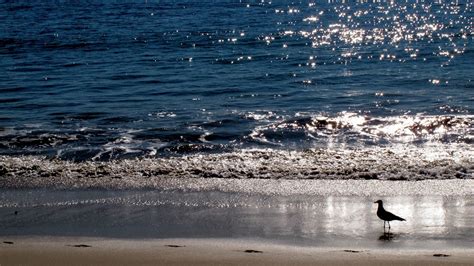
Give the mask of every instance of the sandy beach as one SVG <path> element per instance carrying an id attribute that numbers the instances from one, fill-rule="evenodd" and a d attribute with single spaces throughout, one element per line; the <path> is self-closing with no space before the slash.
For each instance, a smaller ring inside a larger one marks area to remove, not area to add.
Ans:
<path id="1" fill-rule="evenodd" d="M 80 238 L 13 238 L 13 244 L 2 243 L 0 251 L 0 265 L 340 265 L 344 264 L 357 265 L 471 265 L 474 260 L 474 253 L 470 250 L 413 250 L 409 251 L 391 250 L 317 248 L 313 247 L 300 247 L 275 244 L 270 242 L 248 241 L 224 239 L 185 239 L 123 240 Z"/>

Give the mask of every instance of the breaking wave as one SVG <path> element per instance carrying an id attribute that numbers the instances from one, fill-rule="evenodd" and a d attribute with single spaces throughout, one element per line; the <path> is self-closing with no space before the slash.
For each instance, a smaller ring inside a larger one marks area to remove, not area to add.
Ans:
<path id="1" fill-rule="evenodd" d="M 104 161 L 139 158 L 158 158 L 203 153 L 229 153 L 237 150 L 254 149 L 301 150 L 320 148 L 352 147 L 354 149 L 369 146 L 379 146 L 387 148 L 394 145 L 420 145 L 455 144 L 468 147 L 474 143 L 474 117 L 470 115 L 410 115 L 386 117 L 378 117 L 346 112 L 331 116 L 319 114 L 301 113 L 290 115 L 262 111 L 239 113 L 225 119 L 182 124 L 176 123 L 172 126 L 135 129 L 126 128 L 88 127 L 54 129 L 50 130 L 40 125 L 33 125 L 21 128 L 4 128 L 0 130 L 0 154 L 13 156 L 26 155 L 43 156 L 75 161 Z"/>

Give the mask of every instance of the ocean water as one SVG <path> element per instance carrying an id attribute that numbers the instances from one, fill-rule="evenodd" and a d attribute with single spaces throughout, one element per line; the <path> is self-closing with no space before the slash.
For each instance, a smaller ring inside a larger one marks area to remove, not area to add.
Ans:
<path id="1" fill-rule="evenodd" d="M 0 170 L 2 186 L 26 186 L 47 180 L 52 183 L 62 178 L 126 176 L 140 178 L 158 176 L 191 177 L 323 179 L 385 179 L 408 180 L 466 178 L 474 178 L 474 3 L 469 1 L 270 1 L 0 1 Z"/>

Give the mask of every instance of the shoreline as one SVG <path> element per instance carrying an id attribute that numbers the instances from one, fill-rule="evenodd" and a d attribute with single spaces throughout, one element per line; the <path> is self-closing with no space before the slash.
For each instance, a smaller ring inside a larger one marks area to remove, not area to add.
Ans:
<path id="1" fill-rule="evenodd" d="M 132 264 L 147 265 L 269 265 L 338 265 L 350 263 L 352 265 L 459 265 L 471 265 L 474 258 L 473 249 L 427 249 L 411 250 L 357 249 L 335 248 L 302 247 L 277 244 L 267 241 L 223 239 L 168 239 L 134 240 L 94 238 L 40 237 L 10 237 L 12 244 L 0 243 L 0 264 L 5 265 L 32 265 L 128 265 Z"/>
<path id="2" fill-rule="evenodd" d="M 65 182 L 52 179 L 48 181 L 40 180 L 19 186 L 0 186 L 1 190 L 8 191 L 42 190 L 65 191 L 96 190 L 115 191 L 143 191 L 152 190 L 186 192 L 204 192 L 215 191 L 229 193 L 238 193 L 268 195 L 280 195 L 284 196 L 295 195 L 340 196 L 470 196 L 474 195 L 474 179 L 406 180 L 371 180 L 349 179 L 316 179 L 312 180 L 304 179 L 236 179 L 214 178 L 168 178 L 160 177 L 137 180 L 125 176 L 119 179 L 113 178 L 108 178 L 104 184 L 104 179 L 96 178 L 81 180 L 69 179 Z M 7 182 L 7 178 L 2 182 Z"/>

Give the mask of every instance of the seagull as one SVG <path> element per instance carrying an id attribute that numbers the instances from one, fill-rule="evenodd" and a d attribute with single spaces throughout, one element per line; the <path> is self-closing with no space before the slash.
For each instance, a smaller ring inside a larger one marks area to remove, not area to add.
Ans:
<path id="1" fill-rule="evenodd" d="M 388 222 L 395 220 L 402 221 L 406 221 L 405 219 L 393 214 L 392 213 L 387 211 L 383 208 L 383 204 L 382 200 L 378 200 L 373 203 L 378 203 L 377 216 L 382 220 L 384 220 L 384 230 L 385 228 L 385 222 L 387 222 L 390 230 L 390 223 Z"/>

